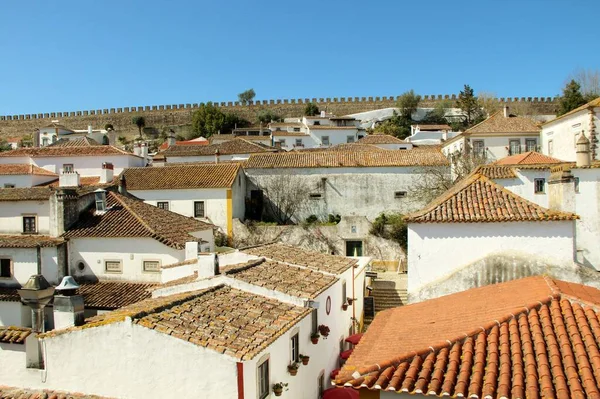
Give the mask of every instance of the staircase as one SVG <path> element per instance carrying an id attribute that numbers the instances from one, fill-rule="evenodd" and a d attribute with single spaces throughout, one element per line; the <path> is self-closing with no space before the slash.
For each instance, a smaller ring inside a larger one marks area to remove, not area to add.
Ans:
<path id="1" fill-rule="evenodd" d="M 374 304 L 375 314 L 381 311 L 407 304 L 407 275 L 394 272 L 378 272 L 378 277 L 374 280 L 372 295 L 374 299 Z M 372 321 L 371 317 L 365 317 L 364 322 L 365 327 L 363 328 L 366 330 Z"/>

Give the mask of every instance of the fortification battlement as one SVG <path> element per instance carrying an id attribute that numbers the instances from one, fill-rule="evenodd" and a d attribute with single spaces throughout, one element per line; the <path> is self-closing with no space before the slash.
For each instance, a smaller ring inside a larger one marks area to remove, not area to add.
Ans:
<path id="1" fill-rule="evenodd" d="M 183 104 L 140 106 L 91 110 L 13 115 L 0 115 L 0 121 L 14 121 L 85 116 L 104 115 L 128 113 L 176 111 L 193 111 L 198 108 L 201 104 L 197 103 L 189 104 Z M 336 104 L 351 103 L 368 105 L 379 104 L 378 109 L 384 103 L 392 107 L 401 96 L 384 96 L 382 97 L 349 97 L 289 99 L 275 99 L 250 101 L 246 104 L 243 104 L 238 101 L 232 102 L 213 102 L 213 104 L 222 108 L 232 108 L 238 110 L 241 108 L 253 108 L 257 106 L 267 106 L 283 104 L 305 104 L 309 103 L 322 104 Z M 501 103 L 518 103 L 551 104 L 557 101 L 558 97 L 502 97 L 496 99 Z M 447 95 L 422 95 L 422 101 L 427 102 L 434 102 L 446 100 L 457 100 L 457 94 Z"/>

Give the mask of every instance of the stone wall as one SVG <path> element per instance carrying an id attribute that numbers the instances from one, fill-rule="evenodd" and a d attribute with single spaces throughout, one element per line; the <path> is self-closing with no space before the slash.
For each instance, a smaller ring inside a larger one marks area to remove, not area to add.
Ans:
<path id="1" fill-rule="evenodd" d="M 132 116 L 140 114 L 146 118 L 146 125 L 161 130 L 166 127 L 183 127 L 190 124 L 192 115 L 200 104 L 183 104 L 140 106 L 103 109 L 18 115 L 0 115 L 0 137 L 17 137 L 32 133 L 37 128 L 47 125 L 53 120 L 60 120 L 60 123 L 72 129 L 86 129 L 88 125 L 101 129 L 106 123 L 111 123 L 119 134 L 132 135 L 137 132 L 136 126 L 132 124 Z M 302 115 L 307 102 L 317 103 L 318 108 L 339 115 L 343 115 L 385 108 L 394 107 L 398 97 L 389 97 L 364 97 L 261 100 L 251 102 L 247 105 L 242 105 L 238 102 L 225 102 L 215 103 L 225 112 L 232 112 L 248 120 L 255 121 L 258 114 L 267 109 L 283 117 L 294 117 Z M 557 98 L 543 97 L 516 98 L 499 98 L 500 103 L 510 103 L 528 104 L 535 108 L 536 114 L 555 114 L 557 109 Z M 420 106 L 425 108 L 434 106 L 436 102 L 444 100 L 456 100 L 456 95 L 425 95 Z"/>

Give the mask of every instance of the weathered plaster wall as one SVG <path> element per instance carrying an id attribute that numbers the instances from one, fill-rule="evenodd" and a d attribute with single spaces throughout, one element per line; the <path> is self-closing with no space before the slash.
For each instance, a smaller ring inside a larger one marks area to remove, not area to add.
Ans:
<path id="1" fill-rule="evenodd" d="M 37 215 L 36 227 L 39 234 L 46 235 L 50 234 L 50 209 L 48 201 L 5 201 L 0 204 L 0 234 L 19 234 L 23 233 L 23 215 Z"/>

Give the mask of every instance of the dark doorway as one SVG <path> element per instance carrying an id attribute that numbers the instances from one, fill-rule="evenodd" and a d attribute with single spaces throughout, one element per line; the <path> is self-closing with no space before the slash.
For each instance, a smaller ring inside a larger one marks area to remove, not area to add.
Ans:
<path id="1" fill-rule="evenodd" d="M 363 256 L 363 242 L 361 241 L 346 241 L 346 256 Z"/>

